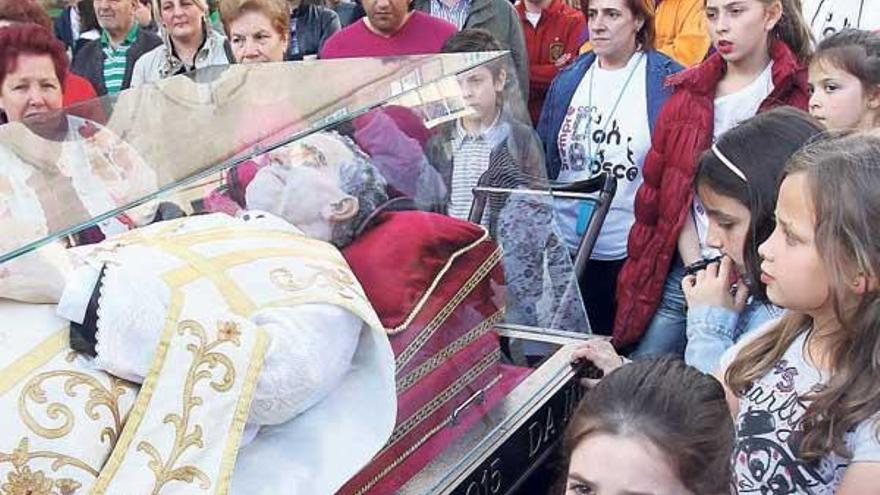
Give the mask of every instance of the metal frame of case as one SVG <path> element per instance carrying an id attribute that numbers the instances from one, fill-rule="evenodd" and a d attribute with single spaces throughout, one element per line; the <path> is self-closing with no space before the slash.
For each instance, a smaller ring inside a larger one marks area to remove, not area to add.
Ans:
<path id="1" fill-rule="evenodd" d="M 454 443 L 403 487 L 398 493 L 406 494 L 469 495 L 515 494 L 532 472 L 549 458 L 562 439 L 567 425 L 583 394 L 582 389 L 571 366 L 569 356 L 574 345 L 585 340 L 586 335 L 502 325 L 497 328 L 502 338 L 534 340 L 560 346 L 553 354 L 487 415 L 493 427 L 481 422 Z"/>
<path id="2" fill-rule="evenodd" d="M 419 494 L 493 495 L 515 493 L 533 470 L 544 462 L 559 442 L 583 393 L 568 359 L 572 348 L 590 335 L 504 325 L 499 325 L 497 329 L 502 338 L 544 343 L 558 348 L 480 421 L 404 485 L 398 493 Z M 500 54 L 471 54 L 468 62 L 451 59 L 453 69 L 435 68 L 432 60 L 415 60 L 371 83 L 373 93 L 365 89 L 362 101 L 356 93 L 344 96 L 350 111 L 344 115 L 331 114 L 329 109 L 320 108 L 311 127 L 293 130 L 279 142 L 260 143 L 239 154 L 225 157 L 218 163 L 193 164 L 190 170 L 176 170 L 181 176 L 167 180 L 145 197 L 129 198 L 130 202 L 89 218 L 68 217 L 64 227 L 23 245 L 0 251 L 0 260 L 5 261 L 38 248 L 54 239 L 65 237 L 167 193 L 178 192 L 239 164 L 249 157 L 285 144 L 335 123 L 355 117 L 380 104 L 414 92 L 423 82 L 420 77 L 412 81 L 402 80 L 387 94 L 376 89 L 402 71 L 409 70 L 418 76 L 423 71 L 433 75 L 428 84 L 439 83 L 462 71 L 500 59 Z M 602 176 L 593 180 L 573 185 L 553 185 L 546 194 L 580 198 L 584 192 L 600 192 L 598 218 L 605 218 L 617 181 Z M 592 221 L 575 261 L 575 273 L 581 275 L 602 222 Z M 480 390 L 460 406 L 451 419 L 454 424 L 457 414 L 481 400 L 485 390 Z M 147 140 L 137 151 L 142 152 L 154 149 Z M 483 192 L 511 192 L 487 189 Z"/>

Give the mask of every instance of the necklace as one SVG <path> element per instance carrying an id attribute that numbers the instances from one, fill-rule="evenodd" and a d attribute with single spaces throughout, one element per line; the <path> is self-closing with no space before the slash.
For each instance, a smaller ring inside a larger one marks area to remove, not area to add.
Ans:
<path id="1" fill-rule="evenodd" d="M 645 53 L 641 52 L 638 58 L 628 74 L 626 79 L 620 90 L 615 102 L 605 121 L 601 130 L 602 142 L 606 140 L 608 125 L 612 120 L 627 89 L 636 71 L 641 65 Z M 584 235 L 593 211 L 593 205 L 587 201 L 583 201 L 578 209 L 575 229 L 578 236 Z M 588 172 L 591 168 L 594 160 L 593 148 L 593 116 L 587 115 L 588 120 L 587 129 L 587 162 L 586 164 Z M 588 90 L 589 105 L 594 108 L 593 99 L 593 95 L 594 81 L 596 73 L 599 70 L 598 63 L 597 59 L 590 75 Z M 598 144 L 596 154 L 601 153 Z M 601 165 L 599 170 L 601 173 Z"/>
<path id="2" fill-rule="evenodd" d="M 609 124 L 612 120 L 625 93 L 636 71 L 640 65 L 645 53 L 641 52 L 638 59 L 631 69 L 617 96 L 616 100 L 603 125 L 601 132 L 603 139 L 607 134 L 607 129 Z M 593 119 L 590 117 L 588 121 L 587 132 L 587 155 L 591 164 L 594 156 L 592 149 L 593 143 Z M 589 88 L 588 91 L 589 104 L 595 108 L 593 101 L 593 95 L 594 81 L 596 73 L 599 69 L 598 64 L 598 58 L 590 74 Z M 601 151 L 598 144 L 596 154 Z"/>

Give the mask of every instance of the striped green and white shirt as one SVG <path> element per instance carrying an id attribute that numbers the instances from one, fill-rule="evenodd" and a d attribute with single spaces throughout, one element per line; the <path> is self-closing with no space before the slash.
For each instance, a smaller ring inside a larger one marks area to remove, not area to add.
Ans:
<path id="1" fill-rule="evenodd" d="M 113 95 L 117 94 L 122 88 L 126 71 L 127 59 L 127 53 L 137 37 L 139 27 L 137 22 L 135 22 L 123 41 L 119 46 L 114 47 L 111 42 L 108 34 L 106 30 L 102 30 L 101 35 L 101 43 L 103 51 L 105 55 L 103 66 L 104 83 L 108 94 Z"/>

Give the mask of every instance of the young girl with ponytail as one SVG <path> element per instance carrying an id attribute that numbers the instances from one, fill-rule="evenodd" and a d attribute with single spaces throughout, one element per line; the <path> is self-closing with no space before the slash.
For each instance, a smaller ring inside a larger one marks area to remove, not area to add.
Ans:
<path id="1" fill-rule="evenodd" d="M 867 130 L 880 127 L 880 33 L 853 29 L 847 29 L 824 39 L 819 45 L 817 51 L 810 64 L 809 74 L 810 102 L 810 113 L 830 129 L 860 129 Z"/>

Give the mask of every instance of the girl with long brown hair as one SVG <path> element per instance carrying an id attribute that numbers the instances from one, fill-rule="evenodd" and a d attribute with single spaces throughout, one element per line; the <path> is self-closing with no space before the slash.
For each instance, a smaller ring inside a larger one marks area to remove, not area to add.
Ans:
<path id="1" fill-rule="evenodd" d="M 777 226 L 760 248 L 762 279 L 771 302 L 788 310 L 784 316 L 735 346 L 722 361 L 722 367 L 734 357 L 723 375 L 731 408 L 737 423 L 737 436 L 733 456 L 734 484 L 738 493 L 807 493 L 849 495 L 880 494 L 880 340 L 880 195 L 880 137 L 862 133 L 837 134 L 809 144 L 791 158 L 784 171 L 776 209 Z"/>
<path id="2" fill-rule="evenodd" d="M 724 389 L 718 381 L 679 360 L 666 357 L 636 362 L 612 372 L 584 397 L 567 430 L 564 447 L 567 466 L 564 494 L 569 495 L 611 495 L 643 493 L 657 495 L 728 495 L 730 491 L 730 469 L 729 458 L 733 442 L 733 426 L 725 401 Z"/>

